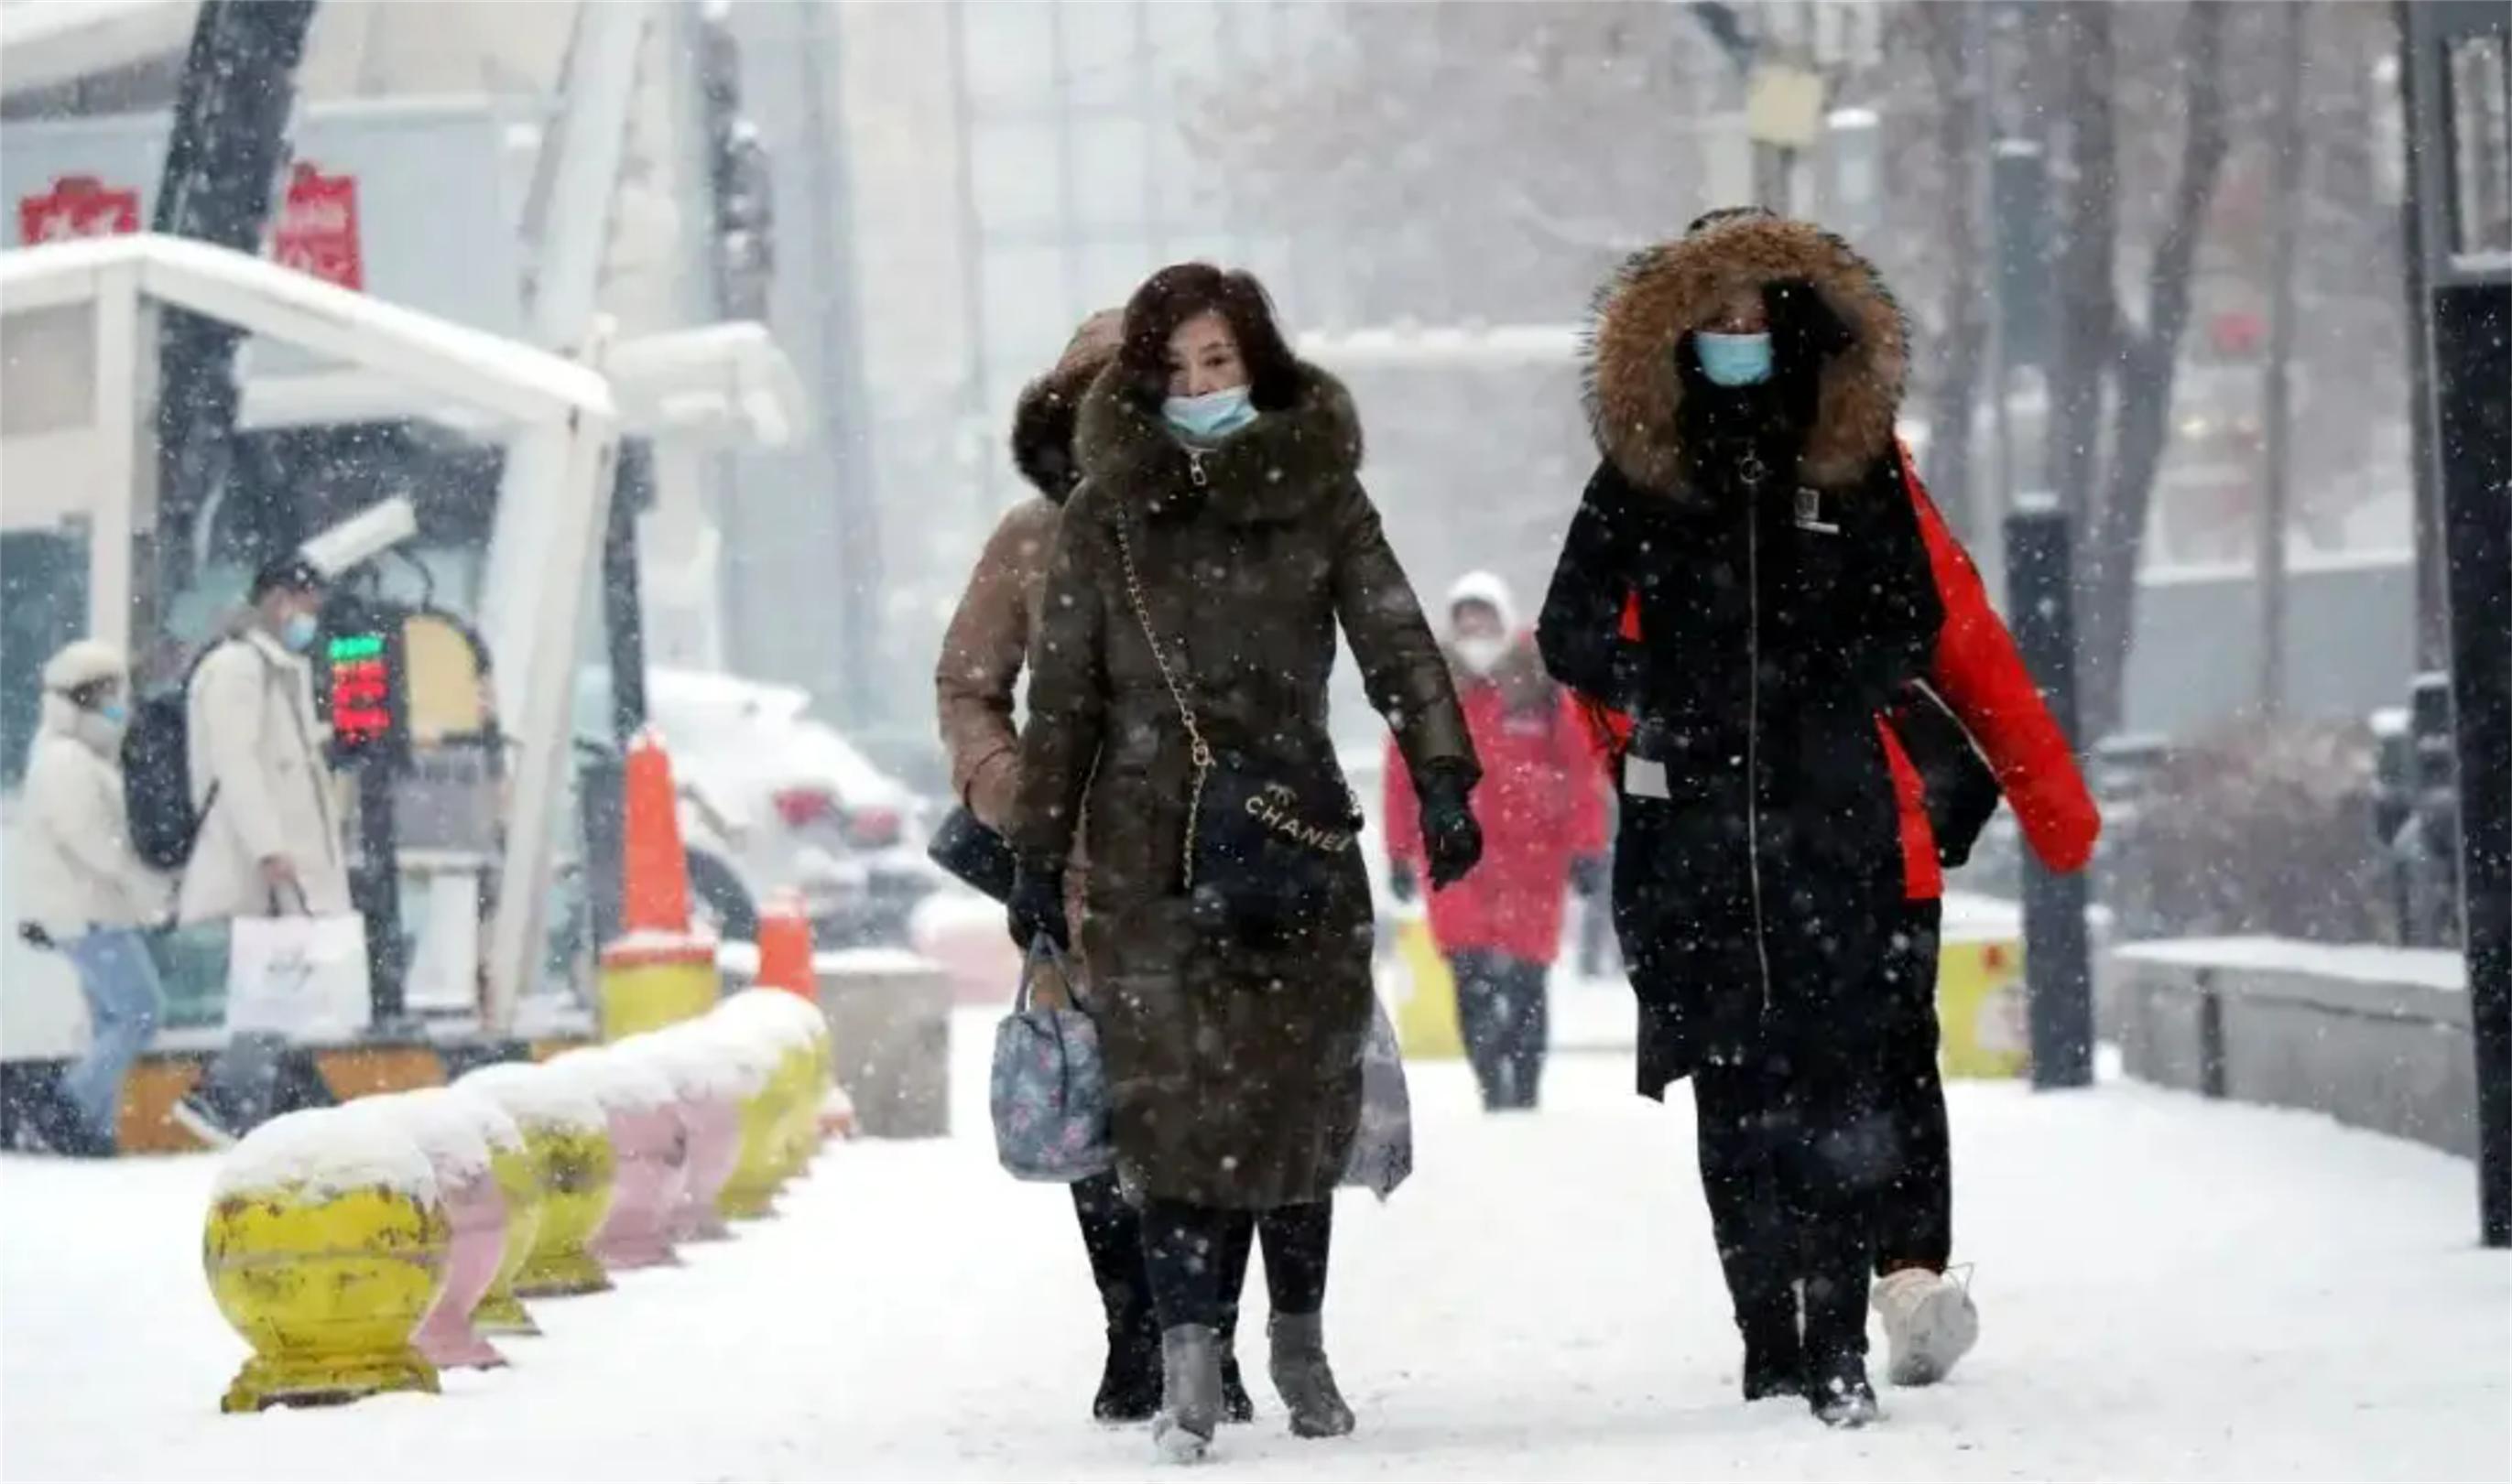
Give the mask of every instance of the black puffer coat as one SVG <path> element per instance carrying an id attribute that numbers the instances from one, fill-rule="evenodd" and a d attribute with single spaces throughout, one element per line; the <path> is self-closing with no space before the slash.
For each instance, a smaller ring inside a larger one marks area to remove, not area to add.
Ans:
<path id="1" fill-rule="evenodd" d="M 1708 1058 L 1725 1060 L 1803 1035 L 1859 1035 L 1881 1004 L 1875 978 L 1904 892 L 1901 816 L 1878 715 L 1929 657 L 1943 614 L 1919 530 L 1893 458 L 1892 420 L 1904 354 L 1899 315 L 1869 267 L 1837 239 L 1801 223 L 1752 215 L 1715 225 L 1637 258 L 1599 300 L 1590 399 L 1605 458 L 1584 495 L 1542 615 L 1539 641 L 1555 678 L 1635 721 L 1624 775 L 1614 888 L 1616 923 L 1641 1006 L 1640 1089 L 1651 1097 Z M 1771 311 L 1778 369 L 1772 383 L 1736 392 L 1702 379 L 1689 337 L 1738 287 L 1761 287 Z"/>

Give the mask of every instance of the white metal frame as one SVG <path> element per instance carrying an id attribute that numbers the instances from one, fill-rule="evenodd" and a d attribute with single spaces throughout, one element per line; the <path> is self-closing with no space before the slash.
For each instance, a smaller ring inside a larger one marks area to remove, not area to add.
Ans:
<path id="1" fill-rule="evenodd" d="M 489 1025 L 503 1029 L 534 968 L 554 850 L 557 793 L 565 784 L 579 615 L 597 567 L 619 423 L 607 378 L 576 361 L 350 292 L 249 255 L 188 240 L 145 234 L 39 247 L 0 254 L 0 320 L 42 309 L 86 304 L 94 313 L 94 434 L 104 451 L 91 505 L 90 632 L 129 646 L 135 525 L 153 518 L 155 308 L 173 304 L 400 384 L 412 416 L 451 407 L 511 444 L 488 569 L 518 589 L 484 612 L 483 633 L 493 656 L 501 723 L 517 741 L 507 849 L 489 953 Z"/>

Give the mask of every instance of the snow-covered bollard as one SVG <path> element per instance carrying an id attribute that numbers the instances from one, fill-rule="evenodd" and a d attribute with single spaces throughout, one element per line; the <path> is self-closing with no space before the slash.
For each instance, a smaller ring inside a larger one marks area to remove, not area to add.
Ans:
<path id="1" fill-rule="evenodd" d="M 422 1150 L 389 1119 L 336 1110 L 311 1110 L 283 1115 L 259 1126 L 228 1152 L 214 1185 L 204 1242 L 204 1267 L 218 1308 L 255 1350 L 224 1393 L 220 1409 L 233 1414 L 285 1405 L 331 1404 L 387 1391 L 437 1391 L 438 1373 L 411 1341 L 441 1288 L 451 1233 L 433 1169 Z"/>
<path id="2" fill-rule="evenodd" d="M 796 1156 L 799 1163 L 806 1163 L 819 1147 L 817 1113 L 826 1095 L 835 1085 L 835 1062 L 828 1020 L 818 1003 L 777 989 L 752 989 L 737 993 L 726 1001 L 726 1013 L 776 1018 L 793 1063 L 789 1070 L 797 1099 L 794 1135 L 802 1146 Z"/>
<path id="3" fill-rule="evenodd" d="M 503 1063 L 476 1069 L 454 1085 L 492 1099 L 514 1118 L 522 1131 L 542 1193 L 541 1219 L 530 1250 L 512 1289 L 521 1299 L 561 1297 L 607 1291 L 613 1285 L 588 1245 L 608 1215 L 615 1189 L 616 1163 L 604 1108 L 572 1078 L 525 1063 Z"/>
<path id="4" fill-rule="evenodd" d="M 476 1095 L 436 1088 L 363 1100 L 342 1111 L 393 1119 L 428 1157 L 451 1232 L 440 1293 L 413 1337 L 418 1349 L 439 1369 L 502 1367 L 506 1359 L 473 1328 L 471 1314 L 496 1274 L 503 1252 L 507 1222 L 506 1203 L 492 1169 L 491 1148 L 481 1129 L 478 1111 L 488 1105 Z"/>
<path id="5" fill-rule="evenodd" d="M 545 1197 L 536 1161 L 519 1124 L 501 1104 L 476 1089 L 447 1088 L 477 1120 L 477 1127 L 490 1149 L 491 1171 L 503 1200 L 506 1215 L 499 1263 L 487 1290 L 472 1311 L 472 1324 L 483 1334 L 534 1336 L 542 1333 L 513 1290 L 537 1242 Z"/>
<path id="6" fill-rule="evenodd" d="M 774 1081 L 778 1089 L 777 1125 L 773 1137 L 779 1184 L 805 1173 L 818 1145 L 817 1113 L 821 1097 L 818 1070 L 818 1044 L 811 1027 L 820 1021 L 816 1008 L 780 990 L 749 990 L 727 997 L 709 1018 L 740 1032 L 757 1035 L 778 1051 Z"/>
<path id="7" fill-rule="evenodd" d="M 765 1070 L 747 1071 L 734 1059 L 711 1052 L 702 1036 L 676 1028 L 631 1037 L 612 1048 L 620 1055 L 641 1059 L 660 1072 L 674 1086 L 687 1142 L 681 1194 L 665 1226 L 672 1242 L 722 1240 L 731 1235 L 715 1204 L 738 1160 L 741 1148 L 741 1102 L 765 1083 Z"/>
<path id="8" fill-rule="evenodd" d="M 757 1220 L 774 1214 L 773 1199 L 784 1179 L 785 1088 L 778 1073 L 783 1060 L 781 1043 L 757 1024 L 745 1025 L 713 1016 L 667 1033 L 694 1044 L 726 1070 L 738 1088 L 738 1147 L 732 1170 L 718 1191 L 716 1210 L 722 1218 L 738 1221 Z"/>
<path id="9" fill-rule="evenodd" d="M 652 1065 L 607 1048 L 588 1048 L 565 1053 L 544 1066 L 545 1075 L 573 1077 L 604 1109 L 617 1168 L 614 1195 L 608 1215 L 589 1246 L 595 1257 L 611 1270 L 667 1265 L 679 1261 L 671 1246 L 668 1224 L 686 1182 L 687 1136 L 674 1085 Z"/>

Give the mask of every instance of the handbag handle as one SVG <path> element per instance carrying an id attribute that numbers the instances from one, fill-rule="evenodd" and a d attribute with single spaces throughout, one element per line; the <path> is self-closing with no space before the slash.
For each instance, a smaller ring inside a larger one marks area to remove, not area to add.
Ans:
<path id="1" fill-rule="evenodd" d="M 1196 772 L 1185 834 L 1183 884 L 1190 892 L 1195 885 L 1195 842 L 1198 835 L 1200 808 L 1207 780 L 1215 760 L 1193 708 L 1155 629 L 1124 525 L 1121 520 L 1113 527 L 1127 596 L 1162 682 L 1170 693 L 1190 744 L 1190 757 Z"/>
<path id="2" fill-rule="evenodd" d="M 1024 1014 L 1032 1008 L 1034 981 L 1040 961 L 1051 962 L 1064 976 L 1068 995 L 1075 1008 L 1086 1016 L 1092 1014 L 1063 953 L 1045 933 L 1036 935 L 1024 957 L 1022 972 L 1017 986 L 1014 1014 Z"/>

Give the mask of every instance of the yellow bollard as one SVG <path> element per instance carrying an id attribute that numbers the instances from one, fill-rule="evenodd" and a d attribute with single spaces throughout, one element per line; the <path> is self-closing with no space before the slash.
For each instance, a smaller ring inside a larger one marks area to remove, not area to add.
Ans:
<path id="1" fill-rule="evenodd" d="M 821 1051 L 814 1028 L 825 1030 L 825 1020 L 815 1006 L 783 990 L 752 989 L 728 997 L 713 1017 L 745 1030 L 753 1027 L 776 1049 L 778 1061 L 774 1078 L 781 1089 L 779 1121 L 774 1136 L 781 1183 L 805 1172 L 819 1144 L 817 1113 L 822 1097 L 820 1080 Z"/>
<path id="2" fill-rule="evenodd" d="M 230 1152 L 214 1187 L 204 1242 L 204 1268 L 219 1311 L 255 1349 L 220 1401 L 225 1413 L 253 1412 L 274 1405 L 329 1405 L 387 1391 L 438 1391 L 438 1376 L 410 1338 L 436 1300 L 451 1233 L 427 1157 L 384 1117 L 343 1109 L 292 1113 L 259 1127 Z"/>
<path id="3" fill-rule="evenodd" d="M 726 1220 L 758 1220 L 773 1214 L 773 1199 L 782 1182 L 782 1137 L 786 1122 L 783 1085 L 777 1074 L 782 1059 L 775 1044 L 758 1029 L 712 1018 L 670 1034 L 688 1035 L 728 1071 L 727 1081 L 739 1108 L 740 1145 L 734 1168 L 718 1194 L 717 1209 Z"/>
<path id="4" fill-rule="evenodd" d="M 1941 1033 L 1941 1067 L 1946 1077 L 2012 1078 L 2024 1075 L 2030 1064 L 2021 941 L 2013 936 L 1950 937 L 1941 946 L 1937 1002 Z"/>
<path id="5" fill-rule="evenodd" d="M 643 934 L 607 945 L 601 953 L 597 989 L 602 1039 L 609 1042 L 701 1017 L 716 1005 L 722 994 L 715 941 L 693 935 L 671 939 Z"/>
<path id="6" fill-rule="evenodd" d="M 1453 976 L 1445 959 L 1438 952 L 1426 917 L 1412 916 L 1397 920 L 1396 947 L 1410 989 L 1393 1006 L 1395 1025 L 1402 1053 L 1408 1059 L 1463 1058 L 1464 1052 L 1458 1018 Z"/>
<path id="7" fill-rule="evenodd" d="M 550 1298 L 607 1291 L 613 1285 L 587 1246 L 608 1215 L 617 1171 L 603 1109 L 571 1077 L 527 1064 L 507 1063 L 477 1069 L 454 1085 L 495 1100 L 518 1123 L 541 1192 L 540 1217 L 530 1249 L 510 1289 L 519 1298 Z"/>

